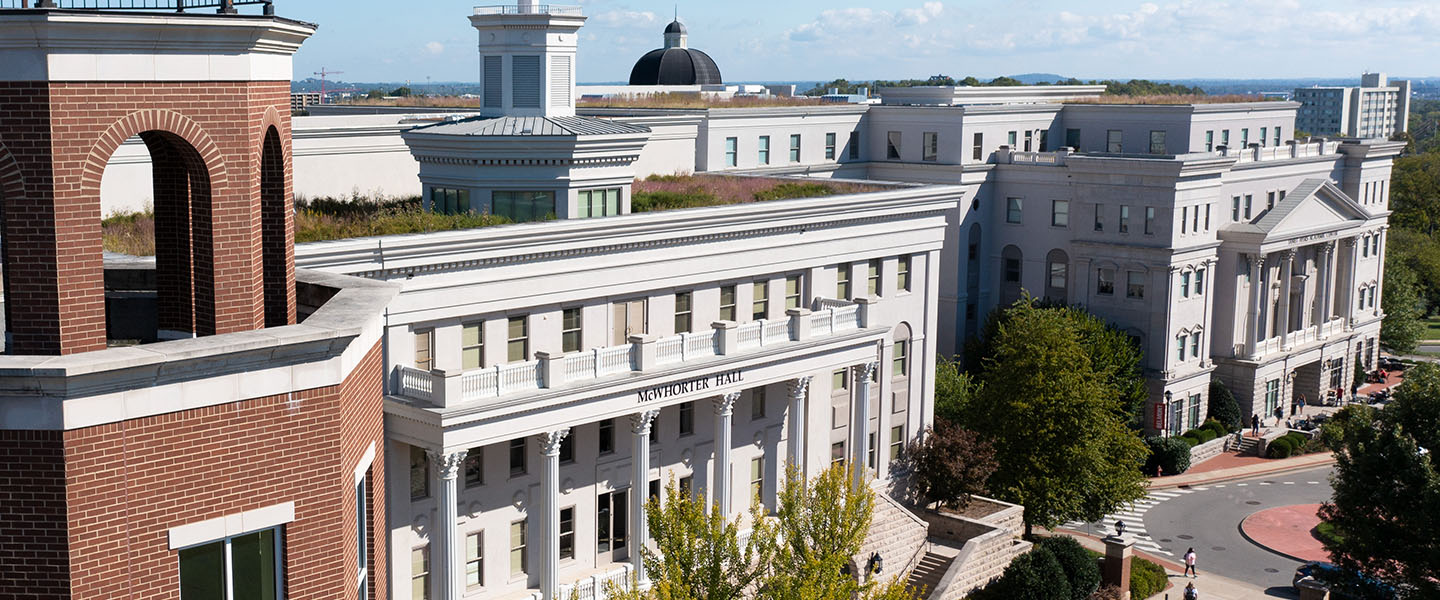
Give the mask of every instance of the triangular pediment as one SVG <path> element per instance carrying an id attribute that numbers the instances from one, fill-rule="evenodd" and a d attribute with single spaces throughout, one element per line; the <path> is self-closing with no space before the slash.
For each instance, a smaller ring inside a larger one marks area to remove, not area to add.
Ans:
<path id="1" fill-rule="evenodd" d="M 1302 236 L 1345 229 L 1362 225 L 1369 217 L 1365 209 L 1327 179 L 1307 179 L 1287 194 L 1285 198 L 1254 223 L 1255 230 L 1263 235 L 1264 242 L 1279 241 Z"/>

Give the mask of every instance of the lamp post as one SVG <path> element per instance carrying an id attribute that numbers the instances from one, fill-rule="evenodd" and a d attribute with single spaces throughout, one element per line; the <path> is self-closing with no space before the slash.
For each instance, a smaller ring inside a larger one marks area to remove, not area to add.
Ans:
<path id="1" fill-rule="evenodd" d="M 1164 421 L 1166 429 L 1164 433 L 1167 437 L 1175 426 L 1174 424 L 1169 422 L 1173 412 L 1171 409 L 1171 404 L 1173 395 L 1171 391 L 1167 391 L 1163 393 L 1164 401 L 1163 409 L 1166 417 Z"/>

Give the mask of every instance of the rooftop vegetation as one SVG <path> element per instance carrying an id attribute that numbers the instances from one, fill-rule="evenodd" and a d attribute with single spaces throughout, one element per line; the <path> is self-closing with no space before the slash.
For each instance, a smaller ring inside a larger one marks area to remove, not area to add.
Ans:
<path id="1" fill-rule="evenodd" d="M 1168 94 L 1146 95 L 1113 95 L 1108 93 L 1097 97 L 1066 100 L 1066 104 L 1102 104 L 1125 105 L 1179 105 L 1204 104 L 1243 103 L 1273 101 L 1277 99 L 1256 95 L 1238 95 Z"/>
<path id="2" fill-rule="evenodd" d="M 681 175 L 653 175 L 635 181 L 632 188 L 632 213 L 765 201 L 817 197 L 887 190 L 887 186 L 818 180 L 801 181 L 755 177 L 743 177 L 703 174 L 685 174 Z"/>
<path id="3" fill-rule="evenodd" d="M 655 94 L 618 96 L 599 98 L 582 98 L 577 103 L 577 107 L 600 108 L 610 107 L 621 108 L 660 108 L 683 109 L 733 108 L 749 108 L 779 106 L 812 106 L 824 104 L 819 98 L 792 96 L 737 96 L 728 98 L 709 96 L 701 94 L 677 92 L 664 92 Z"/>

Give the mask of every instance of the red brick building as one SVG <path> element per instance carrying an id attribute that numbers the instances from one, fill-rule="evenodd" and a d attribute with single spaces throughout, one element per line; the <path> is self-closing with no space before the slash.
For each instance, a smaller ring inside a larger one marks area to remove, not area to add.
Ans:
<path id="1" fill-rule="evenodd" d="M 385 283 L 294 270 L 289 103 L 291 56 L 315 26 L 268 15 L 154 13 L 0 7 L 0 160 L 6 353 L 0 357 L 0 598 L 386 598 L 385 500 L 381 338 L 384 308 L 398 290 Z M 132 135 L 143 140 L 155 163 L 156 258 L 109 265 L 102 254 L 100 179 L 111 153 Z M 148 289 L 115 292 L 107 281 L 147 281 Z M 140 343 L 118 343 L 116 332 L 138 330 Z"/>

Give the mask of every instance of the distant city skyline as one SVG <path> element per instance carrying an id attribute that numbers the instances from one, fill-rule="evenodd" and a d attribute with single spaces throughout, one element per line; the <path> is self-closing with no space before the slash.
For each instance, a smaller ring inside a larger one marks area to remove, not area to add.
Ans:
<path id="1" fill-rule="evenodd" d="M 910 0 L 890 2 L 792 0 L 788 2 L 661 2 L 645 0 L 580 0 L 588 21 L 583 29 L 576 75 L 581 82 L 624 81 L 638 56 L 661 45 L 661 31 L 676 9 L 689 30 L 690 44 L 714 57 L 727 81 L 857 80 L 921 78 L 938 73 L 982 78 L 1039 71 L 1083 78 L 1356 78 L 1364 70 L 1416 77 L 1435 75 L 1440 48 L 1440 3 L 1417 0 L 1375 0 L 1361 4 L 1348 0 L 1181 0 L 1173 2 L 1020 0 L 1007 4 Z M 400 4 L 375 0 L 277 0 L 279 15 L 320 24 L 320 30 L 295 57 L 295 79 L 304 79 L 322 68 L 344 72 L 331 78 L 347 81 L 472 82 L 479 76 L 475 34 L 467 19 L 475 5 L 492 4 L 489 0 L 430 0 Z"/>

